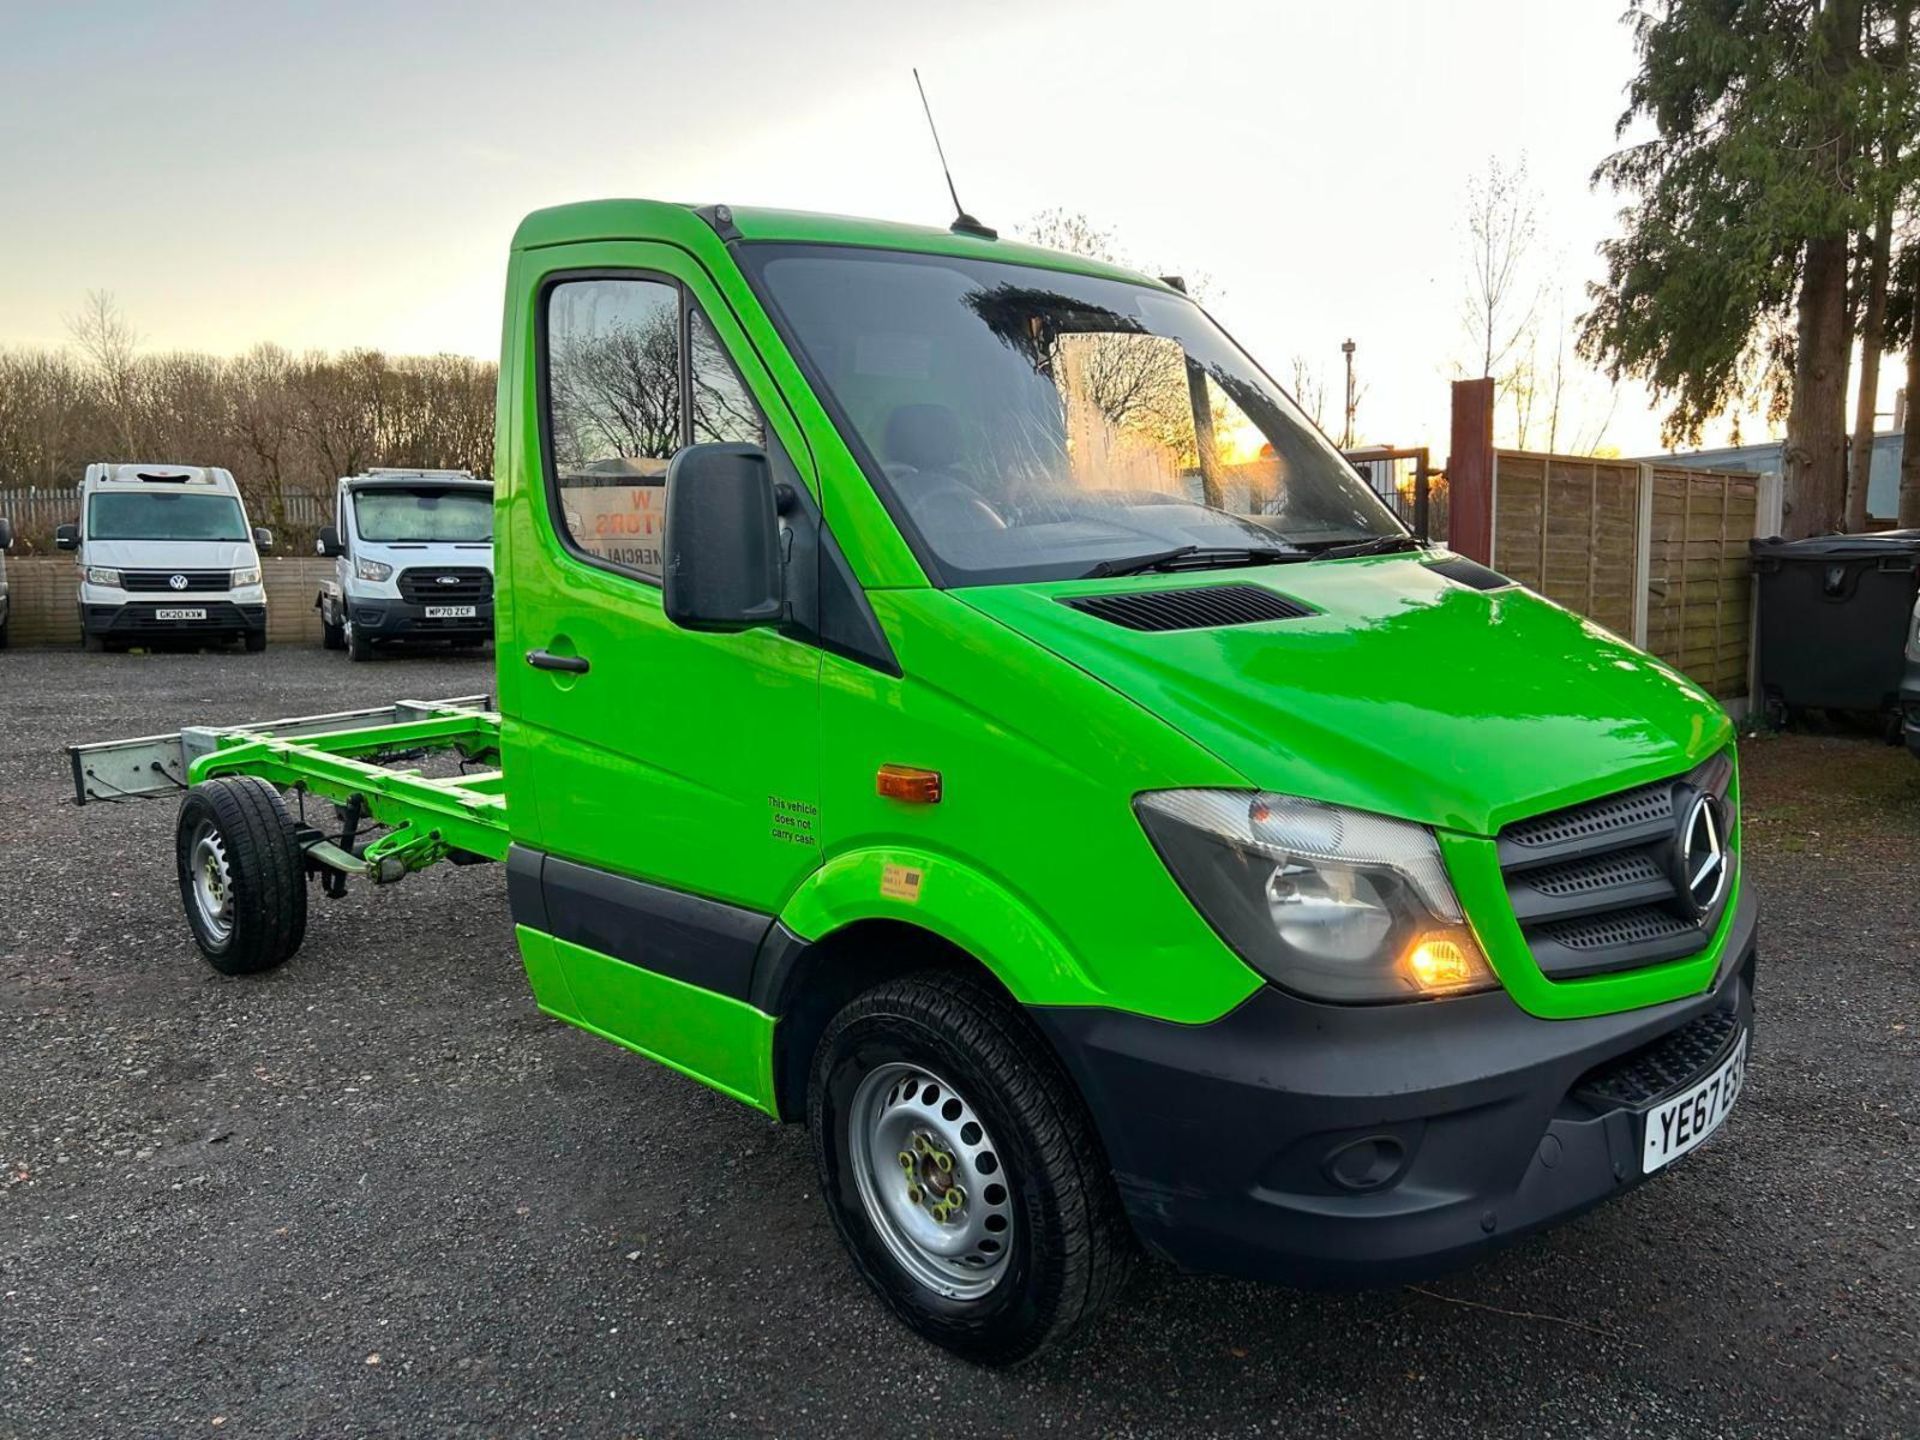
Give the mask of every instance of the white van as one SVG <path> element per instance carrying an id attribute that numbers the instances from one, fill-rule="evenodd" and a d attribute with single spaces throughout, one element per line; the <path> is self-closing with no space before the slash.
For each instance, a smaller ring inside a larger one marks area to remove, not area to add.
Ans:
<path id="1" fill-rule="evenodd" d="M 326 649 L 345 649 L 355 661 L 371 658 L 375 644 L 397 640 L 438 640 L 460 647 L 482 646 L 493 634 L 493 484 L 466 471 L 382 468 L 338 480 L 333 524 L 320 531 L 318 553 L 335 559 L 335 577 L 324 584 L 317 598 Z"/>
<path id="2" fill-rule="evenodd" d="M 88 466 L 80 486 L 80 522 L 56 530 L 58 548 L 77 551 L 81 577 L 78 596 L 83 642 L 89 649 L 122 649 L 131 644 L 177 639 L 223 642 L 241 638 L 250 652 L 265 648 L 267 613 L 259 553 L 272 545 L 271 532 L 249 526 L 236 481 L 227 469 L 169 464 L 95 463 Z"/>

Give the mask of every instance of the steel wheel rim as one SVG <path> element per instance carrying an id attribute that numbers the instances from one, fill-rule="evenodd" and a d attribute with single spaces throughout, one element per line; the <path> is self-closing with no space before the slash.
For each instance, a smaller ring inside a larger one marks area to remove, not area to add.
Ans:
<path id="1" fill-rule="evenodd" d="M 977 1299 L 992 1291 L 1006 1269 L 1011 1254 L 1015 1222 L 1011 1181 L 993 1139 L 966 1099 L 943 1079 L 917 1066 L 889 1062 L 866 1074 L 856 1088 L 849 1111 L 849 1151 L 855 1181 L 868 1219 L 890 1253 L 919 1284 L 951 1299 Z"/>
<path id="2" fill-rule="evenodd" d="M 232 877 L 223 838 L 213 822 L 203 820 L 197 825 L 189 845 L 189 870 L 191 894 L 197 914 L 208 937 L 216 942 L 225 942 L 232 934 Z"/>

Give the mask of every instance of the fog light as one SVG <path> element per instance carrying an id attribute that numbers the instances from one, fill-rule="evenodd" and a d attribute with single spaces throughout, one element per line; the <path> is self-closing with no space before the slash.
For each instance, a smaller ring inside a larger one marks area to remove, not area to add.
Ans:
<path id="1" fill-rule="evenodd" d="M 1423 992 L 1442 993 L 1484 987 L 1492 983 L 1492 977 L 1472 941 L 1453 935 L 1437 934 L 1422 937 L 1409 947 L 1402 960 L 1402 972 Z"/>

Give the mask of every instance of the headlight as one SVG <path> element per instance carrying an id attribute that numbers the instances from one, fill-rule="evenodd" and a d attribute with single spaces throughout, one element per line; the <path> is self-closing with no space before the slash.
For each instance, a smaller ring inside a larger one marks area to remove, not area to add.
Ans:
<path id="1" fill-rule="evenodd" d="M 393 574 L 393 567 L 389 564 L 370 559 L 360 558 L 355 561 L 355 573 L 358 578 L 372 582 L 383 582 Z"/>
<path id="2" fill-rule="evenodd" d="M 87 567 L 85 574 L 88 583 L 105 587 L 120 588 L 122 584 L 121 572 L 117 568 L 103 567 Z"/>
<path id="3" fill-rule="evenodd" d="M 261 584 L 261 570 L 257 565 L 233 570 L 231 577 L 231 588 L 237 588 Z"/>
<path id="4" fill-rule="evenodd" d="M 1136 800 L 1136 811 L 1165 863 L 1205 919 L 1248 964 L 1285 988 L 1316 999 L 1343 1002 L 1407 1000 L 1487 989 L 1498 984 L 1470 933 L 1429 829 L 1414 824 L 1299 798 L 1229 789 L 1149 792 Z"/>

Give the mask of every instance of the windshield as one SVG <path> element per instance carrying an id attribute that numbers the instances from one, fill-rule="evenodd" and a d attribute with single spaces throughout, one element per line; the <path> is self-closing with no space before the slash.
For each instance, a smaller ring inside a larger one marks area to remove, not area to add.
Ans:
<path id="1" fill-rule="evenodd" d="M 1011 264 L 847 247 L 756 245 L 742 248 L 771 306 L 890 509 L 939 580 L 952 585 L 1064 578 L 1161 552 L 1188 548 L 1272 551 L 1400 537 L 1405 531 L 1340 455 L 1261 371 L 1187 297 L 1142 285 Z"/>
<path id="2" fill-rule="evenodd" d="M 240 503 L 231 495 L 147 489 L 117 493 L 95 492 L 88 501 L 87 512 L 89 539 L 104 540 L 244 541 L 249 539 Z"/>
<path id="3" fill-rule="evenodd" d="M 355 523 L 359 539 L 375 543 L 486 543 L 492 539 L 492 496 L 474 489 L 380 487 L 354 492 Z"/>

